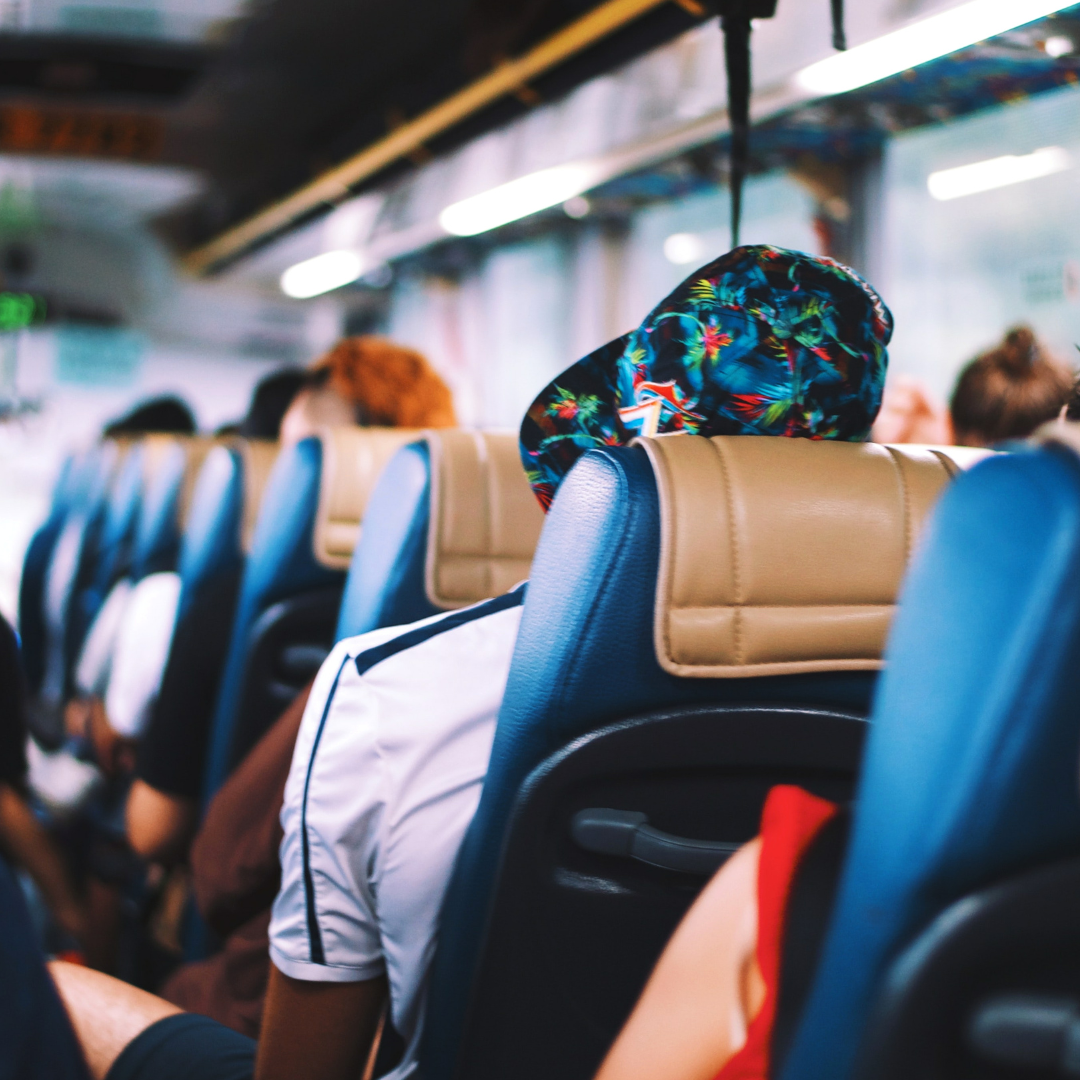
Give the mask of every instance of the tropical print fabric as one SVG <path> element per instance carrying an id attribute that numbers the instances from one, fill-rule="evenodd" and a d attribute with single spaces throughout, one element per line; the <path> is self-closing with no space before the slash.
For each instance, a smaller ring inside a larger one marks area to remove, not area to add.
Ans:
<path id="1" fill-rule="evenodd" d="M 521 427 L 521 455 L 531 486 L 546 511 L 562 478 L 588 448 L 628 444 L 636 436 L 675 433 L 714 435 L 763 435 L 865 441 L 880 407 L 893 320 L 876 292 L 854 272 L 831 259 L 764 245 L 739 247 L 692 274 L 649 314 L 639 328 L 583 358 L 544 389 L 531 405 Z"/>

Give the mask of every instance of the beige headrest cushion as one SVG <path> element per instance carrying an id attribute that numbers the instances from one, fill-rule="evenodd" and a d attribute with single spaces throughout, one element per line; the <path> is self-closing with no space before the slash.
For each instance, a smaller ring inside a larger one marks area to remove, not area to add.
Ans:
<path id="1" fill-rule="evenodd" d="M 347 569 L 360 532 L 360 525 L 371 493 L 384 467 L 399 448 L 418 437 L 419 432 L 410 429 L 349 427 L 327 429 L 321 433 L 323 453 L 319 503 L 314 532 L 314 552 L 317 562 L 334 569 Z"/>
<path id="2" fill-rule="evenodd" d="M 209 437 L 188 437 L 179 440 L 181 450 L 185 454 L 184 471 L 177 511 L 179 528 L 182 532 L 186 527 L 194 490 L 201 467 L 210 451 L 217 444 L 217 440 Z"/>
<path id="3" fill-rule="evenodd" d="M 243 503 L 241 529 L 241 549 L 246 554 L 250 553 L 262 499 L 270 473 L 279 453 L 279 442 L 267 440 L 238 439 L 232 444 L 240 456 L 242 465 Z"/>
<path id="4" fill-rule="evenodd" d="M 520 458 L 517 433 L 493 432 L 468 432 L 455 429 L 440 429 L 426 433 L 431 459 L 431 509 L 426 570 L 426 592 L 432 603 L 445 609 L 461 607 L 502 594 L 529 575 L 532 560 L 545 517 L 527 481 Z"/>
<path id="5" fill-rule="evenodd" d="M 641 439 L 652 462 L 659 488 L 661 515 L 661 556 L 655 619 L 655 640 L 659 663 L 667 672 L 684 677 L 735 677 L 879 669 L 898 589 L 917 537 L 937 496 L 950 478 L 988 453 L 976 450 L 818 441 L 772 437 L 676 437 Z"/>

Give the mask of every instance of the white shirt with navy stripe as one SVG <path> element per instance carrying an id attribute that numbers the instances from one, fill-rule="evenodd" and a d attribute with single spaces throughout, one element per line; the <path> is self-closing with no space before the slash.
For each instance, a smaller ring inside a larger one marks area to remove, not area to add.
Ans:
<path id="1" fill-rule="evenodd" d="M 290 977 L 310 981 L 361 982 L 386 973 L 390 988 L 392 1021 L 408 1049 L 392 1080 L 414 1075 L 426 983 L 433 952 L 438 914 L 461 841 L 478 805 L 521 615 L 524 585 L 503 597 L 407 626 L 378 630 L 339 642 L 318 673 L 300 728 L 282 809 L 282 884 L 272 912 L 270 954 L 276 967 Z"/>

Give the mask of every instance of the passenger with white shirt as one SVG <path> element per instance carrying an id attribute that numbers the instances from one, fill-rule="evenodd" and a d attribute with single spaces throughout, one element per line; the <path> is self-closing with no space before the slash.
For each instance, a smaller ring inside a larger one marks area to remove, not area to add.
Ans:
<path id="1" fill-rule="evenodd" d="M 307 1077 L 334 1080 L 360 1075 L 371 1052 L 383 1005 L 405 1048 L 392 1080 L 416 1076 L 427 978 L 434 950 L 438 914 L 459 847 L 479 802 L 525 597 L 524 585 L 500 598 L 404 627 L 379 630 L 339 643 L 320 670 L 303 716 L 283 808 L 282 883 L 271 922 L 271 978 L 255 1075 L 261 1080 Z M 590 448 L 626 444 L 640 433 L 759 434 L 858 441 L 866 439 L 880 403 L 893 319 L 872 289 L 852 272 L 830 260 L 769 247 L 743 247 L 692 274 L 635 330 L 592 354 L 562 374 L 535 399 L 522 424 L 522 458 L 531 483 L 546 510 L 569 467 Z M 173 1016 L 148 1025 L 119 1055 L 109 1080 L 148 1075 L 155 1056 L 167 1054 Z M 192 1077 L 217 1076 L 215 1063 L 193 1053 L 188 1067 Z"/>

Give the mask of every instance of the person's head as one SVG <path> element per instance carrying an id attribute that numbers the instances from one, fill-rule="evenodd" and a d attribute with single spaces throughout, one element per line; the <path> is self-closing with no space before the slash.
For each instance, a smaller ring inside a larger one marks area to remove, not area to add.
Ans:
<path id="1" fill-rule="evenodd" d="M 344 339 L 309 369 L 305 386 L 295 398 L 281 425 L 282 442 L 293 443 L 323 427 L 353 424 L 390 427 L 419 428 L 456 426 L 457 421 L 450 390 L 422 355 L 416 351 L 379 337 L 363 336 Z"/>
<path id="2" fill-rule="evenodd" d="M 1029 327 L 1019 326 L 1008 331 L 1000 345 L 971 361 L 961 372 L 950 402 L 950 410 L 955 442 L 959 445 L 987 447 L 1006 440 L 1026 438 L 1044 423 L 1058 416 L 1070 393 L 1070 379 L 1066 371 L 1046 354 Z"/>
<path id="3" fill-rule="evenodd" d="M 952 442 L 952 434 L 947 411 L 943 403 L 934 398 L 922 382 L 908 376 L 899 375 L 889 379 L 885 388 L 881 408 L 872 428 L 871 439 L 877 443 L 946 445 Z"/>
<path id="4" fill-rule="evenodd" d="M 238 426 L 237 434 L 245 438 L 274 440 L 278 438 L 282 420 L 297 394 L 305 387 L 306 373 L 300 369 L 286 367 L 263 378 L 255 388 L 247 414 Z"/>
<path id="5" fill-rule="evenodd" d="M 768 246 L 743 246 L 693 273 L 650 313 L 640 327 L 585 357 L 545 388 L 528 409 L 520 431 L 522 461 L 537 497 L 546 510 L 561 479 L 581 455 L 593 447 L 625 445 L 638 435 L 686 433 L 704 435 L 763 435 L 865 441 L 880 407 L 893 319 L 875 291 L 853 271 L 830 259 Z"/>
<path id="6" fill-rule="evenodd" d="M 104 437 L 134 436 L 152 433 L 194 434 L 198 427 L 189 406 L 176 396 L 169 395 L 151 399 L 141 403 L 124 416 L 107 424 L 103 432 Z"/>

